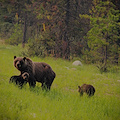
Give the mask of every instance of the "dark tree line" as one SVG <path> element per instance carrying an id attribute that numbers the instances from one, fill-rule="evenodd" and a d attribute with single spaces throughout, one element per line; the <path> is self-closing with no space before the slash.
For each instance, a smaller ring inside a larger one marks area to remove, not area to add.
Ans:
<path id="1" fill-rule="evenodd" d="M 119 27 L 120 23 L 120 1 L 118 0 L 62 0 L 56 1 L 58 0 L 26 0 L 22 1 L 18 0 L 0 0 L 0 36 L 5 39 L 7 43 L 15 45 L 22 43 L 23 47 L 25 46 L 25 43 L 27 43 L 28 55 L 46 56 L 49 55 L 56 57 L 60 57 L 66 59 L 70 59 L 74 57 L 79 57 L 83 59 L 87 62 L 91 62 L 94 63 L 98 62 L 103 64 L 105 70 L 105 68 L 107 63 L 115 63 L 119 64 L 120 48 L 119 50 L 120 44 L 120 39 L 119 37 L 120 31 Z M 111 58 L 111 62 L 110 61 Z"/>
<path id="2" fill-rule="evenodd" d="M 1 18 L 2 22 L 1 27 L 1 32 L 2 37 L 6 36 L 6 32 L 8 32 L 9 33 L 8 38 L 8 42 L 11 44 L 18 44 L 22 42 L 24 47 L 24 43 L 29 41 L 30 45 L 35 44 L 33 45 L 41 49 L 41 52 L 33 49 L 38 56 L 39 53 L 43 54 L 47 54 L 45 52 L 48 54 L 55 54 L 52 56 L 61 57 L 66 59 L 70 59 L 70 55 L 75 56 L 78 54 L 81 55 L 84 42 L 83 38 L 86 34 L 88 30 L 89 25 L 88 21 L 84 22 L 84 20 L 80 19 L 79 14 L 85 14 L 89 13 L 89 9 L 91 5 L 91 1 L 83 0 L 64 0 L 66 1 L 61 0 L 57 1 L 51 0 L 27 0 L 23 1 L 17 0 L 8 0 L 4 1 L 1 1 Z M 18 36 L 17 32 L 15 36 L 16 28 L 19 33 L 19 27 L 21 27 L 22 33 L 20 32 L 22 35 Z M 3 25 L 3 24 L 7 24 L 8 25 Z M 5 30 L 2 29 L 3 28 L 5 28 Z M 30 53 L 33 54 L 35 53 Z"/>

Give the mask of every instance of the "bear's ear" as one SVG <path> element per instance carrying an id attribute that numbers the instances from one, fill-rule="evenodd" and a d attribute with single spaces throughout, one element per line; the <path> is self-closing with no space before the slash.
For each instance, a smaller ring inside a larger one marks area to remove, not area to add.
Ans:
<path id="1" fill-rule="evenodd" d="M 24 57 L 23 59 L 25 62 L 26 57 Z"/>
<path id="2" fill-rule="evenodd" d="M 17 56 L 14 56 L 14 60 L 16 57 Z"/>

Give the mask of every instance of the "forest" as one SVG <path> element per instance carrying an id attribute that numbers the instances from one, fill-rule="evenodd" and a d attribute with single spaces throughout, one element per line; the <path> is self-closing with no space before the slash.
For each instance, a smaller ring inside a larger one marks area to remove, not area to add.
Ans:
<path id="1" fill-rule="evenodd" d="M 60 1 L 54 0 L 23 0 L 25 1 L 17 0 L 0 0 L 0 39 L 5 41 L 6 44 L 17 45 L 21 44 L 24 49 L 26 50 L 22 53 L 27 56 L 34 56 L 43 57 L 48 56 L 57 58 L 61 58 L 69 60 L 76 58 L 78 58 L 88 64 L 95 64 L 100 70 L 104 72 L 108 70 L 108 68 L 112 65 L 118 66 L 120 63 L 120 0 L 58 0 Z"/>

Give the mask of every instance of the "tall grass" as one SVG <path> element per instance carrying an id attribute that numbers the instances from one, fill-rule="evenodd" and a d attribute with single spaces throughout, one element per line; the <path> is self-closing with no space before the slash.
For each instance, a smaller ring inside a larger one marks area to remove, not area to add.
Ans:
<path id="1" fill-rule="evenodd" d="M 49 58 L 36 58 L 38 57 L 30 58 L 34 61 L 41 61 L 50 64 L 53 69 L 56 73 L 56 77 L 51 88 L 51 91 L 47 92 L 41 90 L 41 84 L 37 83 L 36 87 L 34 89 L 30 89 L 28 84 L 23 87 L 25 88 L 20 89 L 16 86 L 12 84 L 9 84 L 9 78 L 13 75 L 19 75 L 19 71 L 13 66 L 13 55 L 20 56 L 20 52 L 21 46 L 16 46 L 18 47 L 0 44 L 0 120 L 81 120 L 120 120 L 120 76 L 119 71 L 115 73 L 110 72 L 102 74 L 98 71 L 94 65 L 73 66 L 72 67 L 72 62 L 66 61 L 61 59 Z M 84 83 L 92 84 L 96 90 L 94 97 L 88 98 L 85 94 L 82 98 L 77 91 L 77 86 Z"/>

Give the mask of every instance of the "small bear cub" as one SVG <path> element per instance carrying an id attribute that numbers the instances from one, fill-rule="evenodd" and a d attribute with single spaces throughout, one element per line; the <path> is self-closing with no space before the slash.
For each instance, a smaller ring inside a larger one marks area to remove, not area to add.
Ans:
<path id="1" fill-rule="evenodd" d="M 80 94 L 80 96 L 84 95 L 82 94 L 85 93 L 89 96 L 93 96 L 95 92 L 95 88 L 91 85 L 89 84 L 83 84 L 82 86 L 78 86 L 78 91 Z"/>
<path id="2" fill-rule="evenodd" d="M 29 77 L 29 74 L 26 72 L 21 75 L 17 76 L 12 76 L 9 81 L 9 83 L 14 83 L 20 87 L 22 88 L 24 83 L 25 85 L 29 80 L 28 81 Z"/>

